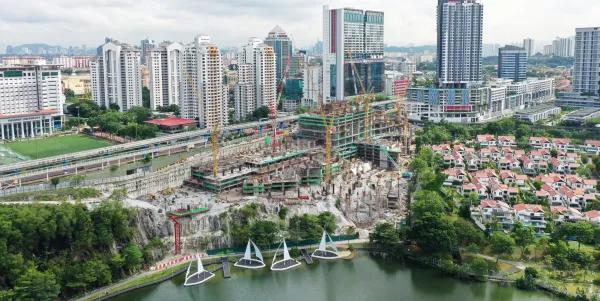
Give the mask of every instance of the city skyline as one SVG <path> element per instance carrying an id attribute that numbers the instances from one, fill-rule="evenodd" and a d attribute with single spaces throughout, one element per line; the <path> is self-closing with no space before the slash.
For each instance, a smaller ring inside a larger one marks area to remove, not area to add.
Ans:
<path id="1" fill-rule="evenodd" d="M 205 0 L 188 3 L 180 0 L 167 3 L 151 0 L 95 3 L 90 0 L 77 2 L 77 8 L 71 0 L 60 0 L 29 7 L 30 3 L 8 3 L 0 14 L 0 31 L 12 32 L 10 40 L 0 40 L 0 52 L 4 53 L 7 45 L 18 45 L 32 43 L 43 43 L 62 46 L 87 44 L 91 48 L 99 46 L 106 36 L 134 45 L 148 36 L 158 41 L 168 40 L 182 42 L 190 35 L 207 34 L 212 36 L 215 44 L 221 47 L 238 47 L 250 36 L 264 36 L 277 24 L 293 35 L 295 44 L 304 47 L 322 39 L 320 9 L 323 4 L 329 4 L 331 8 L 362 8 L 384 12 L 388 16 L 385 31 L 385 44 L 393 46 L 436 44 L 435 13 L 436 1 L 407 0 L 397 3 L 386 0 L 373 0 L 368 3 L 357 1 L 313 1 L 303 2 L 263 0 L 251 3 L 236 0 L 224 1 L 207 6 Z M 525 2 L 517 0 L 483 0 L 486 10 L 484 26 L 484 43 L 508 44 L 528 37 L 539 41 L 552 40 L 557 36 L 573 36 L 577 27 L 596 26 L 594 17 L 600 10 L 600 4 L 590 0 L 577 0 L 587 8 L 581 11 L 577 6 L 565 6 L 557 0 L 532 0 Z M 65 17 L 64 11 L 72 9 L 73 16 Z M 506 22 L 506 15 L 511 15 L 511 22 Z M 560 22 L 550 22 L 546 20 L 560 20 Z M 235 20 L 235 22 L 222 22 L 225 20 Z M 186 27 L 177 25 L 184 22 Z M 522 9 L 513 10 L 517 6 Z"/>

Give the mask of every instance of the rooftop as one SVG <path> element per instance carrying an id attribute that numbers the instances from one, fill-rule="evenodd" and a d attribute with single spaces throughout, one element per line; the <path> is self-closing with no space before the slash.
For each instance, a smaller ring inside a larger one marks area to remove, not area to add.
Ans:
<path id="1" fill-rule="evenodd" d="M 146 123 L 151 124 L 155 124 L 161 126 L 177 126 L 192 125 L 196 123 L 197 123 L 197 121 L 192 119 L 187 119 L 175 117 L 171 117 L 173 118 L 162 119 L 158 119 L 145 121 Z"/>
<path id="2" fill-rule="evenodd" d="M 526 108 L 527 109 L 517 111 L 516 114 L 527 115 L 538 114 L 543 112 L 549 110 L 557 108 L 557 106 L 552 103 L 553 104 L 544 104 L 532 107 Z"/>

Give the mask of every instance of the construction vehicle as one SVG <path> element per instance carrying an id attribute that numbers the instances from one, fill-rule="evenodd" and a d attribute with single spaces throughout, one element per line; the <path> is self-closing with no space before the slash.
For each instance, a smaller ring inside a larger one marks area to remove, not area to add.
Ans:
<path id="1" fill-rule="evenodd" d="M 213 176 L 217 177 L 218 173 L 218 139 L 220 134 L 220 130 L 218 128 L 221 121 L 220 118 L 221 114 L 219 114 L 219 118 L 216 123 L 211 134 L 212 153 L 213 161 Z M 188 70 L 184 70 L 188 81 L 198 101 L 202 103 L 203 112 L 205 112 L 204 102 L 202 102 L 196 87 L 193 82 L 191 77 L 187 71 Z"/>

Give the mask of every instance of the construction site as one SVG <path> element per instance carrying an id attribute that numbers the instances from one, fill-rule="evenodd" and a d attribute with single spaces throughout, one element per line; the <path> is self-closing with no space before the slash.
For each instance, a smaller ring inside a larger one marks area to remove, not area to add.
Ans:
<path id="1" fill-rule="evenodd" d="M 272 135 L 264 140 L 263 147 L 228 157 L 218 157 L 220 130 L 215 126 L 212 136 L 212 161 L 191 165 L 191 177 L 184 182 L 184 187 L 170 192 L 161 197 L 154 196 L 149 202 L 158 207 L 165 203 L 165 210 L 175 225 L 176 251 L 182 250 L 180 236 L 200 238 L 202 232 L 196 229 L 185 234 L 178 219 L 189 215 L 204 214 L 215 217 L 231 206 L 239 206 L 248 202 L 260 202 L 267 212 L 274 213 L 285 207 L 297 214 L 318 211 L 334 212 L 342 224 L 362 231 L 371 229 L 378 222 L 384 220 L 400 225 L 406 218 L 406 201 L 408 197 L 408 165 L 415 150 L 413 140 L 414 132 L 404 111 L 403 98 L 398 97 L 395 106 L 372 106 L 371 101 L 376 98 L 363 87 L 358 102 L 339 101 L 322 105 L 318 108 L 299 116 L 297 128 L 283 132 L 274 121 L 271 127 Z M 276 108 L 272 108 L 272 115 L 276 116 Z"/>

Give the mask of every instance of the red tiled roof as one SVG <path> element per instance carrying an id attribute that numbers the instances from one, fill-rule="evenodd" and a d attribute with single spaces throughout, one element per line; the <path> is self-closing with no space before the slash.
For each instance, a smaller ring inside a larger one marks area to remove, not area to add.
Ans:
<path id="1" fill-rule="evenodd" d="M 518 212 L 524 210 L 530 210 L 536 212 L 544 212 L 541 205 L 523 204 L 516 204 L 518 205 L 514 205 L 514 210 Z"/>
<path id="2" fill-rule="evenodd" d="M 585 211 L 585 215 L 589 218 L 591 219 L 594 218 L 600 217 L 600 211 L 595 210 L 586 212 Z"/>
<path id="3" fill-rule="evenodd" d="M 192 125 L 196 123 L 197 123 L 197 121 L 192 119 L 186 119 L 182 118 L 172 117 L 173 118 L 162 119 L 150 120 L 146 121 L 146 123 L 159 125 L 164 126 L 175 126 Z"/>

